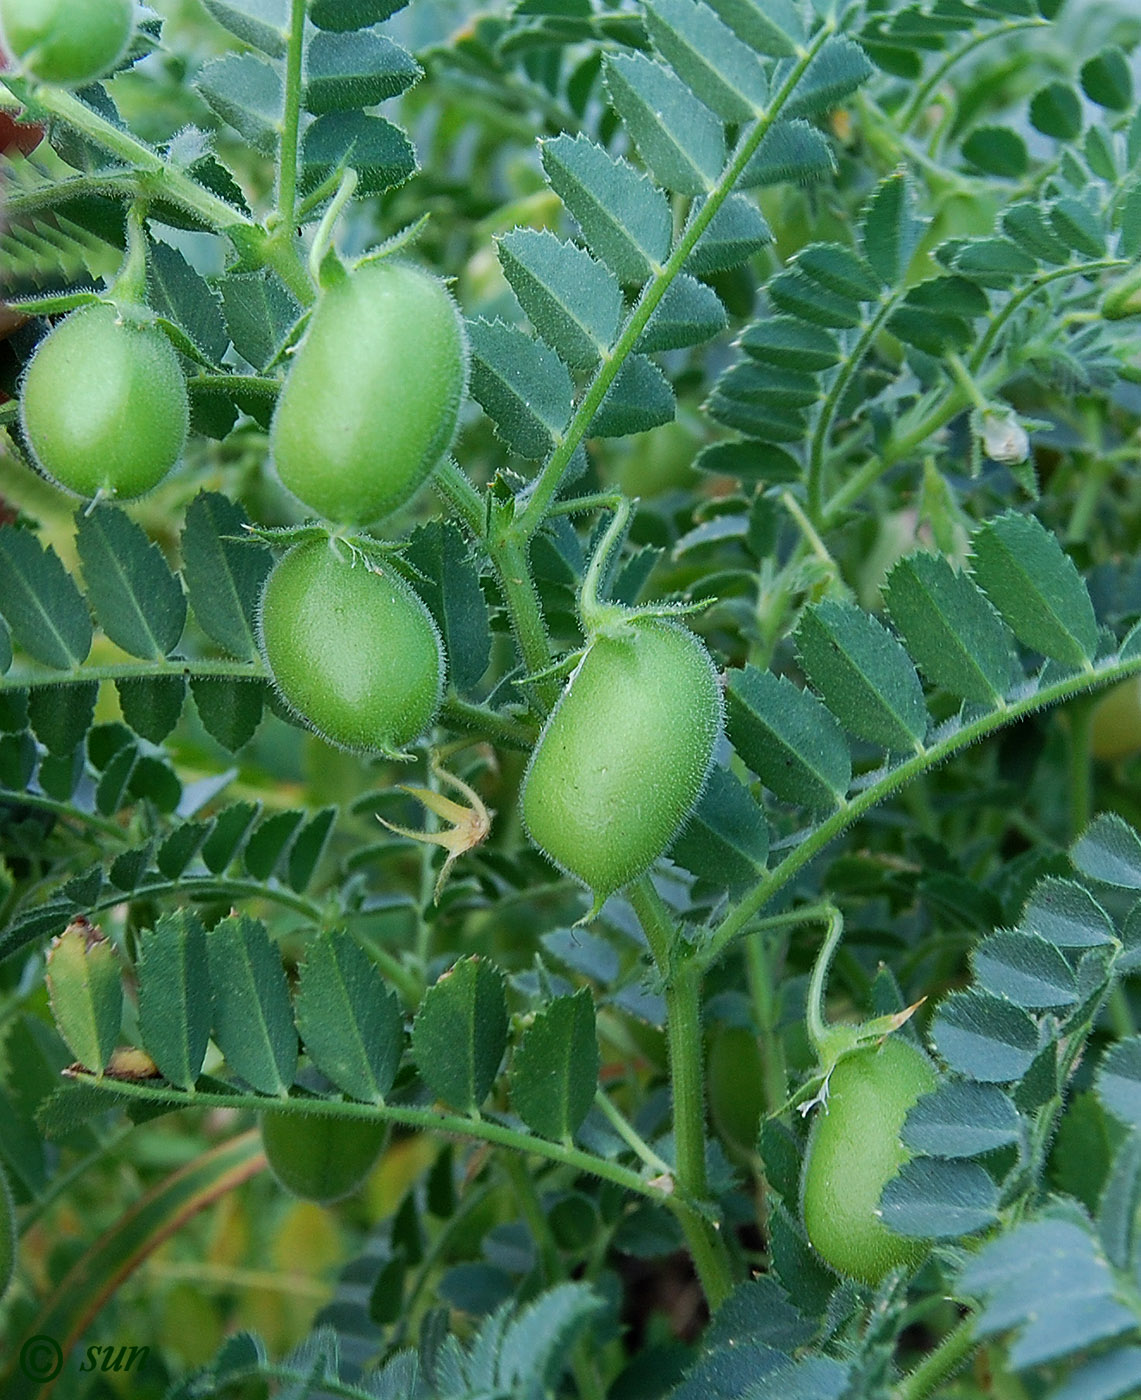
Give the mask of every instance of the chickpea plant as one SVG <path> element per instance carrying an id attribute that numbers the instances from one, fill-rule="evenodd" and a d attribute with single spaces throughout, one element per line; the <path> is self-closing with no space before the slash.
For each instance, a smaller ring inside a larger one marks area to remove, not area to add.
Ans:
<path id="1" fill-rule="evenodd" d="M 876 1400 L 1141 1394 L 1140 1185 L 1141 683 L 1141 117 L 1135 97 L 1141 21 L 1128 0 L 539 0 L 487 9 L 432 0 L 0 0 L 0 1318 L 3 1397 L 107 1395 L 113 1382 L 79 1365 L 90 1339 L 146 1345 L 131 1397 L 263 1396 Z M 60 1347 L 57 1373 L 38 1372 L 45 1337 Z"/>

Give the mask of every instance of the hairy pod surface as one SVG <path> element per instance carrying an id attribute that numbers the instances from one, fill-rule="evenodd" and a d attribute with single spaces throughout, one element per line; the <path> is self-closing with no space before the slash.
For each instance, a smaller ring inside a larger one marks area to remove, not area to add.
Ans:
<path id="1" fill-rule="evenodd" d="M 292 548 L 272 569 L 265 585 L 259 616 L 259 643 L 275 684 L 287 704 L 315 731 L 334 744 L 352 750 L 389 752 L 418 737 L 429 726 L 440 705 L 445 667 L 441 638 L 429 611 L 411 587 L 390 567 L 380 568 L 362 558 L 343 560 L 329 541 L 319 540 Z"/>
<path id="2" fill-rule="evenodd" d="M 896 1036 L 889 1036 L 881 1045 L 861 1049 L 840 1060 L 831 1072 L 827 1102 L 817 1109 L 803 1168 L 801 1205 L 806 1233 L 815 1250 L 838 1272 L 874 1286 L 892 1267 L 917 1264 L 927 1252 L 926 1242 L 898 1234 L 885 1225 L 879 1215 L 879 1198 L 885 1185 L 912 1155 L 901 1140 L 901 1128 L 912 1105 L 938 1083 L 934 1066 L 921 1049 Z"/>
<path id="3" fill-rule="evenodd" d="M 167 337 L 154 325 L 138 325 L 122 318 L 114 306 L 100 303 L 79 308 L 54 327 L 38 346 L 28 366 L 21 388 L 21 416 L 25 435 L 40 468 L 60 486 L 87 499 L 101 492 L 123 499 L 133 499 L 156 487 L 178 461 L 188 432 L 189 410 L 186 382 L 176 353 Z"/>
<path id="4" fill-rule="evenodd" d="M 410 500 L 450 445 L 467 382 L 467 341 L 458 309 L 442 280 L 412 266 L 387 259 L 361 265 L 322 294 L 282 387 L 271 424 L 270 451 L 281 482 L 304 504 L 331 522 L 358 526 L 377 521 Z"/>
<path id="5" fill-rule="evenodd" d="M 136 12 L 135 0 L 0 0 L 0 42 L 9 53 L 20 60 L 29 75 L 41 81 L 68 86 L 85 84 L 103 75 L 124 56 L 134 31 Z"/>
<path id="6" fill-rule="evenodd" d="M 522 816 L 530 838 L 555 864 L 587 885 L 599 901 L 641 875 L 668 848 L 697 802 L 707 779 L 722 723 L 722 698 L 713 662 L 699 637 L 671 619 L 646 618 L 633 619 L 620 635 L 596 637 L 575 670 L 544 727 L 528 767 L 523 786 Z"/>
<path id="7" fill-rule="evenodd" d="M 329 1203 L 342 1199 L 360 1187 L 376 1162 L 387 1140 L 388 1124 L 337 1118 L 320 1118 L 268 1111 L 262 1114 L 260 1130 L 268 1165 L 275 1178 L 288 1192 L 302 1199 L 319 1203 Z"/>

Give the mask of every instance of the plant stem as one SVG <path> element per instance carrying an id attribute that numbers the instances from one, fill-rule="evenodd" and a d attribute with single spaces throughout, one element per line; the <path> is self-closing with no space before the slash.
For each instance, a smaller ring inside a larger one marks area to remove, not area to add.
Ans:
<path id="1" fill-rule="evenodd" d="M 676 932 L 671 914 L 647 875 L 631 885 L 628 896 L 642 926 L 660 975 L 665 979 L 666 1029 L 672 1095 L 675 1156 L 674 1175 L 681 1200 L 687 1204 L 704 1200 L 708 1194 L 705 1155 L 704 1079 L 701 1010 L 701 973 L 690 961 L 675 957 Z M 694 1211 L 679 1216 L 690 1252 L 711 1309 L 716 1309 L 732 1289 L 732 1275 L 726 1244 L 713 1223 Z"/>
<path id="2" fill-rule="evenodd" d="M 291 0 L 290 27 L 285 69 L 285 86 L 280 153 L 277 205 L 278 231 L 283 237 L 292 238 L 296 214 L 296 191 L 299 148 L 299 133 L 302 87 L 302 72 L 306 0 Z"/>
<path id="3" fill-rule="evenodd" d="M 1092 797 L 1091 739 L 1093 713 L 1097 697 L 1086 694 L 1068 706 L 1069 734 L 1070 839 L 1076 841 L 1090 821 Z"/>
<path id="4" fill-rule="evenodd" d="M 937 1347 L 907 1376 L 895 1388 L 892 1400 L 922 1400 L 964 1364 L 977 1344 L 974 1332 L 974 1315 L 967 1315 L 945 1336 Z"/>
<path id="5" fill-rule="evenodd" d="M 527 671 L 533 673 L 546 669 L 552 662 L 553 652 L 537 589 L 531 574 L 526 541 L 509 532 L 488 542 L 488 552 L 499 576 L 517 644 Z M 544 712 L 553 708 L 558 695 L 558 683 L 553 678 L 535 682 L 530 688 Z"/>
<path id="6" fill-rule="evenodd" d="M 235 229 L 255 230 L 256 226 L 250 217 L 200 185 L 177 167 L 165 160 L 149 146 L 125 130 L 112 124 L 67 90 L 47 84 L 28 87 L 35 106 L 46 111 L 136 169 L 144 177 L 143 188 L 150 197 L 170 201 L 211 227 L 226 232 Z"/>

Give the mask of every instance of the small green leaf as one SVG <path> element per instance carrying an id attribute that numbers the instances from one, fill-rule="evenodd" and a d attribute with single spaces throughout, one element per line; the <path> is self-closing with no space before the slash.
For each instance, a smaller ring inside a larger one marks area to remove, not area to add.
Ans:
<path id="1" fill-rule="evenodd" d="M 815 810 L 829 810 L 842 802 L 851 780 L 850 748 L 836 719 L 815 696 L 786 679 L 748 665 L 742 670 L 731 670 L 726 691 L 727 730 L 731 743 L 751 770 L 782 800 L 801 804 Z"/>
<path id="2" fill-rule="evenodd" d="M 65 684 L 36 686 L 30 693 L 28 708 L 29 723 L 38 738 L 53 755 L 69 755 L 84 738 L 91 725 L 98 693 L 98 681 Z"/>
<path id="3" fill-rule="evenodd" d="M 182 331 L 200 354 L 212 364 L 219 364 L 227 349 L 229 337 L 216 293 L 201 275 L 190 266 L 181 252 L 159 240 L 150 240 L 147 256 L 148 305 Z"/>
<path id="4" fill-rule="evenodd" d="M 1104 1107 L 1117 1119 L 1136 1132 L 1141 1129 L 1141 1036 L 1132 1036 L 1111 1046 L 1102 1059 L 1097 1075 L 1097 1093 Z"/>
<path id="5" fill-rule="evenodd" d="M 360 198 L 383 193 L 404 183 L 417 169 L 416 154 L 408 138 L 400 128 L 380 117 L 359 111 L 337 111 L 321 115 L 306 129 L 302 143 L 302 163 L 300 185 L 303 193 L 309 193 L 336 171 L 351 166 L 359 175 L 355 194 Z"/>
<path id="6" fill-rule="evenodd" d="M 682 194 L 703 195 L 714 186 L 725 162 L 725 139 L 721 122 L 671 71 L 639 53 L 609 53 L 605 60 L 606 85 L 611 103 L 623 121 L 648 168 L 663 187 Z"/>
<path id="7" fill-rule="evenodd" d="M 517 228 L 498 239 L 498 255 L 506 276 L 518 300 L 539 336 L 573 369 L 591 368 L 612 347 L 624 307 L 620 285 L 607 269 L 576 244 L 561 241 L 548 231 Z"/>
<path id="8" fill-rule="evenodd" d="M 384 21 L 404 7 L 408 0 L 309 0 L 308 15 L 314 25 L 324 30 L 336 32 L 343 32 L 360 29 Z"/>
<path id="9" fill-rule="evenodd" d="M 1041 133 L 1059 140 L 1071 141 L 1080 133 L 1082 126 L 1082 107 L 1080 97 L 1069 84 L 1059 81 L 1048 83 L 1034 95 L 1029 106 L 1030 123 Z"/>
<path id="10" fill-rule="evenodd" d="M 682 272 L 674 278 L 656 307 L 636 343 L 635 350 L 644 354 L 702 344 L 718 335 L 729 324 L 725 309 L 713 289 Z"/>
<path id="11" fill-rule="evenodd" d="M 254 659 L 257 655 L 254 618 L 261 589 L 273 561 L 269 548 L 257 541 L 243 539 L 249 519 L 243 508 L 220 493 L 201 492 L 188 507 L 181 540 L 183 572 L 192 608 L 200 625 L 213 640 L 239 659 Z"/>
<path id="12" fill-rule="evenodd" d="M 46 964 L 46 978 L 53 1014 L 61 1036 L 79 1063 L 96 1075 L 103 1075 L 119 1035 L 123 1012 L 123 996 L 121 975 L 113 946 L 94 925 L 81 918 L 52 941 Z"/>
<path id="13" fill-rule="evenodd" d="M 1109 110 L 1123 112 L 1129 109 L 1133 100 L 1132 76 L 1129 61 L 1122 49 L 1116 46 L 1107 46 L 1083 64 L 1080 73 L 1083 90 L 1090 100 Z"/>
<path id="14" fill-rule="evenodd" d="M 955 1070 L 982 1083 L 1003 1083 L 1018 1080 L 1032 1064 L 1038 1045 L 1037 1026 L 1027 1013 L 1006 1000 L 978 991 L 952 992 L 939 1005 L 932 1026 L 932 1037 L 940 1055 Z"/>
<path id="15" fill-rule="evenodd" d="M 711 7 L 720 17 L 746 44 L 761 54 L 781 57 L 793 55 L 805 37 L 804 16 L 795 0 L 711 0 Z"/>
<path id="16" fill-rule="evenodd" d="M 115 683 L 123 718 L 137 734 L 155 744 L 160 744 L 171 732 L 180 718 L 188 685 L 183 675 L 119 678 Z"/>
<path id="17" fill-rule="evenodd" d="M 909 1112 L 902 1131 L 902 1140 L 913 1152 L 947 1158 L 971 1157 L 981 1155 L 1016 1142 L 1019 1131 L 1019 1115 L 1009 1097 L 995 1085 L 953 1080 L 944 1082 L 934 1091 L 921 1097 Z"/>
<path id="18" fill-rule="evenodd" d="M 1069 249 L 1053 230 L 1040 205 L 1030 202 L 1023 202 L 1009 206 L 1002 214 L 1002 226 L 1005 233 L 1031 256 L 1043 262 L 1061 265 L 1069 261 Z"/>
<path id="19" fill-rule="evenodd" d="M 468 543 L 456 525 L 449 522 L 433 521 L 416 528 L 402 556 L 424 576 L 417 583 L 417 590 L 439 627 L 445 646 L 451 685 L 460 695 L 469 692 L 479 683 L 490 661 L 492 641 L 488 605 L 480 583 L 479 571 Z"/>
<path id="20" fill-rule="evenodd" d="M 1095 817 L 1072 848 L 1071 857 L 1076 869 L 1090 878 L 1118 888 L 1141 889 L 1141 837 L 1115 812 L 1105 812 Z"/>
<path id="21" fill-rule="evenodd" d="M 797 649 L 809 679 L 834 714 L 851 733 L 891 751 L 906 752 L 920 748 L 927 731 L 928 718 L 923 693 L 915 669 L 900 643 L 874 618 L 853 605 L 826 599 L 806 610 L 796 631 Z"/>
<path id="22" fill-rule="evenodd" d="M 843 35 L 833 35 L 816 52 L 798 81 L 781 114 L 785 117 L 815 116 L 836 106 L 866 81 L 874 71 L 865 53 L 855 41 Z M 792 65 L 789 59 L 778 66 L 773 82 L 774 89 L 778 89 Z"/>
<path id="23" fill-rule="evenodd" d="M 672 234 L 672 218 L 667 200 L 648 178 L 619 157 L 614 157 L 583 135 L 572 137 L 565 134 L 540 143 L 543 166 L 549 182 L 579 224 L 589 248 L 625 284 L 642 284 L 668 256 Z"/>
<path id="24" fill-rule="evenodd" d="M 403 1017 L 395 994 L 386 986 L 373 959 L 344 931 L 326 930 L 309 943 L 300 970 L 296 1004 L 297 1024 L 310 1059 L 343 1093 L 361 1101 L 382 1104 L 395 1078 L 403 1048 Z"/>
<path id="25" fill-rule="evenodd" d="M 285 54 L 289 35 L 289 0 L 203 0 L 207 10 L 221 25 L 238 38 L 274 58 L 280 58 Z"/>
<path id="26" fill-rule="evenodd" d="M 1058 947 L 1079 949 L 1106 945 L 1114 940 L 1114 930 L 1108 916 L 1086 888 L 1076 883 L 1050 876 L 1040 881 L 1031 892 L 1019 923 L 1020 930 L 1040 936 Z"/>
<path id="27" fill-rule="evenodd" d="M 325 32 L 315 35 L 306 48 L 305 110 L 315 114 L 372 106 L 397 95 L 416 83 L 423 74 L 420 66 L 408 51 L 378 31 L 367 29 L 349 33 Z"/>
<path id="28" fill-rule="evenodd" d="M 752 49 L 737 38 L 709 6 L 689 0 L 653 0 L 645 6 L 646 27 L 656 48 L 690 90 L 701 95 L 702 101 L 726 122 L 749 121 L 764 111 L 769 96 L 763 67 Z"/>
<path id="29" fill-rule="evenodd" d="M 301 307 L 276 276 L 264 270 L 256 273 L 234 273 L 218 280 L 226 326 L 235 350 L 256 370 L 264 370 L 280 353 L 285 342 L 301 313 Z"/>
<path id="30" fill-rule="evenodd" d="M 1065 554 L 1057 539 L 1033 516 L 1008 512 L 987 522 L 973 537 L 972 569 L 978 583 L 1021 642 L 1046 656 L 1073 666 L 1087 666 L 1097 648 L 1097 624 L 1089 594 L 1072 560 Z"/>
<path id="31" fill-rule="evenodd" d="M 974 129 L 963 143 L 962 149 L 965 159 L 979 170 L 1002 179 L 1017 179 L 1024 175 L 1029 167 L 1029 152 L 1023 138 L 1014 129 L 993 125 L 980 125 Z"/>
<path id="32" fill-rule="evenodd" d="M 833 175 L 837 166 L 832 147 L 822 133 L 803 118 L 791 121 L 780 120 L 772 124 L 749 160 L 737 183 L 743 190 L 784 183 L 810 184 Z"/>
<path id="33" fill-rule="evenodd" d="M 914 211 L 914 192 L 908 176 L 900 170 L 880 183 L 865 206 L 860 225 L 860 237 L 865 259 L 885 285 L 901 286 L 927 226 L 927 221 L 918 217 Z"/>
<path id="34" fill-rule="evenodd" d="M 262 922 L 244 915 L 233 914 L 219 922 L 207 935 L 207 950 L 213 997 L 213 1023 L 215 1039 L 232 1072 L 260 1093 L 286 1096 L 297 1068 L 297 1036 L 281 959 Z"/>
<path id="35" fill-rule="evenodd" d="M 412 1049 L 419 1071 L 432 1093 L 458 1111 L 475 1115 L 495 1081 L 507 1042 L 507 1019 L 502 973 L 488 962 L 473 956 L 459 959 L 426 993 L 412 1028 Z"/>
<path id="36" fill-rule="evenodd" d="M 244 854 L 244 861 L 247 872 L 257 880 L 262 881 L 268 880 L 279 867 L 305 819 L 304 811 L 290 810 L 272 814 L 264 819 L 247 841 Z"/>
<path id="37" fill-rule="evenodd" d="M 265 681 L 239 678 L 196 675 L 191 677 L 190 686 L 199 717 L 208 734 L 230 752 L 236 751 L 251 739 L 261 721 L 266 690 Z"/>
<path id="38" fill-rule="evenodd" d="M 830 368 L 841 360 L 841 350 L 838 342 L 831 332 L 789 316 L 772 316 L 750 324 L 741 335 L 739 345 L 751 358 L 776 367 L 815 372 Z"/>
<path id="39" fill-rule="evenodd" d="M 263 155 L 273 156 L 278 146 L 284 101 L 284 93 L 280 76 L 273 66 L 250 53 L 238 54 L 231 53 L 208 61 L 199 71 L 194 84 L 201 96 L 214 112 L 238 132 L 252 147 Z"/>
<path id="40" fill-rule="evenodd" d="M 260 804 L 241 802 L 225 808 L 214 820 L 213 828 L 202 847 L 202 856 L 205 864 L 212 874 L 219 875 L 232 864 L 243 847 L 261 811 Z"/>
<path id="41" fill-rule="evenodd" d="M 497 434 L 509 449 L 523 457 L 538 460 L 548 455 L 569 424 L 573 407 L 573 384 L 569 371 L 556 354 L 521 331 L 498 320 L 490 322 L 481 319 L 467 323 L 471 355 L 471 392 L 492 421 Z"/>
<path id="42" fill-rule="evenodd" d="M 732 194 L 726 198 L 703 231 L 685 263 L 686 271 L 700 277 L 734 268 L 746 261 L 772 241 L 772 233 L 756 205 L 747 196 Z M 690 214 L 691 221 L 701 213 L 704 201 L 694 201 Z"/>
<path id="43" fill-rule="evenodd" d="M 1074 969 L 1054 944 L 1042 938 L 1020 933 L 999 931 L 982 940 L 971 952 L 976 982 L 983 990 L 1007 999 L 1016 1005 L 1032 1010 L 1059 1009 L 1075 1005 L 1079 1001 Z"/>
<path id="44" fill-rule="evenodd" d="M 887 1227 L 903 1235 L 924 1239 L 953 1239 L 979 1232 L 994 1224 L 998 1218 L 999 1191 L 996 1183 L 984 1168 L 976 1163 L 918 1156 L 905 1163 L 897 1176 L 890 1180 L 883 1189 L 879 1213 Z"/>
<path id="45" fill-rule="evenodd" d="M 1055 233 L 1069 247 L 1088 259 L 1099 259 L 1105 256 L 1106 250 L 1105 232 L 1097 216 L 1083 203 L 1078 199 L 1066 197 L 1056 200 L 1050 207 L 1050 220 Z"/>
<path id="46" fill-rule="evenodd" d="M 32 532 L 6 524 L 0 528 L 0 608 L 16 640 L 30 656 L 56 670 L 70 670 L 82 663 L 91 648 L 92 628 L 88 609 L 77 587 L 51 546 L 43 548 Z"/>
<path id="47" fill-rule="evenodd" d="M 196 914 L 189 910 L 179 910 L 161 915 L 153 928 L 145 929 L 139 936 L 137 969 L 139 1025 L 143 1045 L 167 1081 L 185 1090 L 192 1090 L 203 1067 L 211 1024 L 211 1002 L 205 932 Z"/>
<path id="48" fill-rule="evenodd" d="M 98 620 L 107 636 L 130 655 L 157 661 L 169 655 L 180 642 L 186 618 L 187 604 L 181 588 L 166 563 L 160 549 L 122 509 L 105 504 L 77 513 L 77 544 L 89 595 Z"/>
<path id="49" fill-rule="evenodd" d="M 754 882 L 765 869 L 769 846 L 768 824 L 763 810 L 742 783 L 725 768 L 714 765 L 698 804 L 668 851 L 670 858 L 700 878 L 730 889 Z"/>
<path id="50" fill-rule="evenodd" d="M 599 1059 L 593 998 L 587 987 L 574 994 L 556 998 L 534 1016 L 513 1055 L 511 1078 L 511 1102 L 531 1131 L 555 1141 L 570 1141 L 594 1102 L 599 1070 Z"/>
<path id="51" fill-rule="evenodd" d="M 914 661 L 933 684 L 941 686 L 960 698 L 991 704 L 1003 698 L 1020 673 L 1009 632 L 975 584 L 965 575 L 955 573 L 944 556 L 918 552 L 900 561 L 890 572 L 884 588 L 885 605 L 893 623 L 902 636 Z"/>
<path id="52" fill-rule="evenodd" d="M 631 354 L 626 358 L 601 403 L 590 425 L 589 436 L 616 437 L 647 431 L 673 420 L 675 413 L 675 400 L 671 386 L 658 366 L 642 355 Z"/>

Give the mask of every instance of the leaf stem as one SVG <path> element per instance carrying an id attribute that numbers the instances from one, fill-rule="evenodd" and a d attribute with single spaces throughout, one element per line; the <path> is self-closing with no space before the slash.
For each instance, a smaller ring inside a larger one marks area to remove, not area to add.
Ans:
<path id="1" fill-rule="evenodd" d="M 692 1209 L 693 1203 L 703 1201 L 708 1196 L 705 1151 L 704 1071 L 702 1034 L 701 973 L 690 960 L 675 956 L 677 932 L 670 912 L 647 875 L 631 885 L 628 896 L 645 933 L 660 974 L 665 981 L 666 1029 L 673 1107 L 675 1161 L 674 1175 L 681 1200 L 691 1206 L 691 1212 L 678 1217 L 711 1310 L 715 1310 L 732 1289 L 733 1283 L 728 1251 L 716 1224 Z"/>
<path id="2" fill-rule="evenodd" d="M 302 73 L 306 0 L 291 0 L 290 25 L 285 70 L 285 85 L 280 154 L 277 205 L 278 231 L 283 237 L 292 238 L 296 215 L 296 194 L 299 151 L 299 131 L 303 80 Z"/>
<path id="3" fill-rule="evenodd" d="M 974 1328 L 975 1318 L 972 1313 L 964 1318 L 944 1337 L 940 1343 L 916 1368 L 900 1381 L 893 1392 L 893 1400 L 922 1400 L 964 1364 L 977 1344 Z"/>
<path id="4" fill-rule="evenodd" d="M 919 776 L 962 750 L 1028 714 L 1102 686 L 1141 673 L 1141 655 L 1125 659 L 1113 656 L 1095 662 L 1092 667 L 1040 688 L 1031 682 L 1029 692 L 967 722 L 955 721 L 944 727 L 943 737 L 891 767 L 842 804 L 813 830 L 775 867 L 766 873 L 713 931 L 708 941 L 694 954 L 694 964 L 703 972 L 713 966 L 731 943 L 753 925 L 754 915 L 828 844 L 873 807 Z"/>
<path id="5" fill-rule="evenodd" d="M 553 1161 L 610 1182 L 671 1208 L 675 1207 L 668 1193 L 628 1168 L 575 1147 L 544 1139 L 485 1117 L 479 1119 L 410 1105 L 376 1105 L 316 1097 L 288 1098 L 239 1092 L 223 1092 L 212 1089 L 185 1091 L 166 1084 L 160 1088 L 137 1082 L 99 1078 L 84 1071 L 73 1074 L 74 1081 L 120 1096 L 182 1109 L 227 1107 L 251 1111 L 270 1109 L 274 1112 L 363 1121 L 386 1121 L 416 1130 L 442 1133 L 476 1141 L 482 1141 Z"/>
<path id="6" fill-rule="evenodd" d="M 610 386 L 618 374 L 650 318 L 704 232 L 726 200 L 746 166 L 775 122 L 813 59 L 835 31 L 835 19 L 828 19 L 796 57 L 765 114 L 743 132 L 733 156 L 698 211 L 691 217 L 664 265 L 660 266 L 645 285 L 612 350 L 603 359 L 584 394 L 566 432 L 543 467 L 517 525 L 523 535 L 530 538 L 540 526 L 558 490 L 566 468 Z"/>

